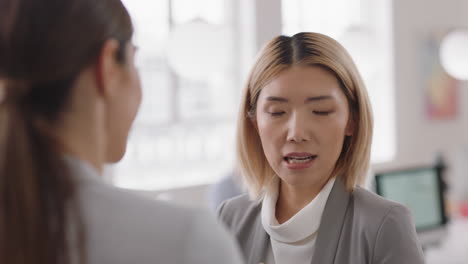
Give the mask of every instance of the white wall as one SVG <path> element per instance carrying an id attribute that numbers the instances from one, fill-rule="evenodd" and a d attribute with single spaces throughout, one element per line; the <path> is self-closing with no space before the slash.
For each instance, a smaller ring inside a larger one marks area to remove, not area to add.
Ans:
<path id="1" fill-rule="evenodd" d="M 436 151 L 441 150 L 448 152 L 462 142 L 467 142 L 468 137 L 464 139 L 467 130 L 466 125 L 468 120 L 467 111 L 468 98 L 465 89 L 460 89 L 460 112 L 457 120 L 449 121 L 430 121 L 425 117 L 424 108 L 424 89 L 421 78 L 421 63 L 418 58 L 423 38 L 432 32 L 449 29 L 459 26 L 468 26 L 468 10 L 463 10 L 460 0 L 394 0 L 395 75 L 397 131 L 398 153 L 396 162 L 402 163 L 411 162 L 432 161 Z"/>
<path id="2" fill-rule="evenodd" d="M 420 55 L 420 50 L 425 37 L 434 32 L 446 31 L 456 27 L 468 27 L 468 1 L 458 0 L 394 0 L 393 12 L 394 28 L 395 79 L 397 135 L 397 157 L 393 162 L 376 166 L 376 170 L 397 167 L 402 167 L 426 164 L 432 164 L 438 152 L 442 152 L 449 166 L 447 172 L 448 179 L 450 183 L 454 177 L 460 177 L 454 173 L 454 166 L 460 165 L 454 161 L 458 159 L 459 152 L 468 141 L 468 86 L 466 82 L 462 83 L 459 99 L 459 113 L 457 119 L 444 121 L 431 121 L 426 118 L 424 111 L 424 87 L 422 83 Z"/>

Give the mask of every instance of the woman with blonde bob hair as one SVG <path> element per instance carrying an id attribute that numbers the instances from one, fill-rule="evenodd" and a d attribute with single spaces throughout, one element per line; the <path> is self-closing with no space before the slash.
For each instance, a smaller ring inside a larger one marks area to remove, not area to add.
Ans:
<path id="1" fill-rule="evenodd" d="M 384 199 L 360 187 L 364 183 L 369 165 L 373 123 L 371 106 L 365 86 L 351 57 L 339 43 L 331 38 L 317 33 L 299 33 L 291 37 L 278 35 L 264 47 L 250 73 L 242 99 L 238 122 L 237 154 L 239 166 L 250 194 L 243 195 L 224 202 L 218 210 L 219 217 L 236 237 L 243 251 L 247 263 L 257 264 L 263 262 L 268 264 L 299 263 L 425 263 L 409 210 L 402 205 Z"/>

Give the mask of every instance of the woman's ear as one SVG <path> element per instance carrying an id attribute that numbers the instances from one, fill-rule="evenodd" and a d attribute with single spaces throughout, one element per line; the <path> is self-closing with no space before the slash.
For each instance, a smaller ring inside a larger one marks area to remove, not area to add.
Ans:
<path id="1" fill-rule="evenodd" d="M 252 126 L 254 127 L 257 132 L 258 132 L 258 127 L 257 120 L 255 115 L 251 116 L 248 117 L 250 122 L 251 122 Z"/>
<path id="2" fill-rule="evenodd" d="M 345 135 L 348 136 L 352 136 L 354 134 L 356 125 L 356 121 L 354 115 L 355 114 L 350 114 L 350 116 L 347 123 L 345 130 Z"/>
<path id="3" fill-rule="evenodd" d="M 120 65 L 118 63 L 116 59 L 117 54 L 120 47 L 118 46 L 120 45 L 118 41 L 113 39 L 108 39 L 103 45 L 100 53 L 95 67 L 96 85 L 98 89 L 99 94 L 106 96 L 111 93 L 115 83 L 118 82 L 119 70 Z"/>

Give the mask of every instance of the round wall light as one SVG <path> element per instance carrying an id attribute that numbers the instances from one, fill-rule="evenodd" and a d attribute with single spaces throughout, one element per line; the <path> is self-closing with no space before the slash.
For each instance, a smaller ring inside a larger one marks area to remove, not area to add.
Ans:
<path id="1" fill-rule="evenodd" d="M 457 79 L 462 80 L 468 80 L 468 30 L 454 30 L 447 34 L 444 38 L 441 43 L 440 50 L 440 55 L 441 63 L 444 68 L 448 74 Z"/>

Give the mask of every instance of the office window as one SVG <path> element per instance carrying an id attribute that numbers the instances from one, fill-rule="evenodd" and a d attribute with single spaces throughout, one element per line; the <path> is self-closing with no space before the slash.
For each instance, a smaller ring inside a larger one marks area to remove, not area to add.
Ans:
<path id="1" fill-rule="evenodd" d="M 309 31 L 322 33 L 334 38 L 344 45 L 348 50 L 355 61 L 363 77 L 371 99 L 374 112 L 374 138 L 372 152 L 372 159 L 373 163 L 390 161 L 394 158 L 396 151 L 396 141 L 394 88 L 393 83 L 391 8 L 391 0 L 331 0 L 327 1 L 311 0 L 282 0 L 283 34 L 291 35 L 303 31 Z"/>
<path id="2" fill-rule="evenodd" d="M 168 46 L 174 31 L 184 26 L 196 23 L 206 28 L 221 29 L 229 34 L 230 26 L 226 13 L 225 1 L 211 0 L 192 1 L 188 0 L 123 0 L 132 17 L 135 28 L 134 42 L 139 48 L 137 56 L 137 66 L 139 67 L 143 90 L 143 101 L 129 139 L 127 152 L 122 162 L 110 168 L 112 180 L 117 186 L 128 188 L 160 190 L 210 182 L 230 170 L 233 165 L 234 148 L 233 144 L 236 103 L 234 95 L 239 87 L 234 87 L 229 67 L 220 72 L 216 72 L 205 78 L 193 79 L 177 72 L 169 63 Z M 194 53 L 199 52 L 193 49 L 191 42 L 179 43 L 183 49 L 181 53 L 187 50 Z M 226 61 L 230 63 L 232 52 L 226 52 Z"/>

